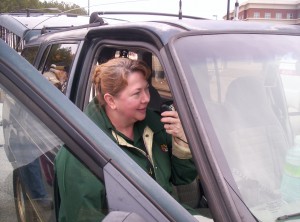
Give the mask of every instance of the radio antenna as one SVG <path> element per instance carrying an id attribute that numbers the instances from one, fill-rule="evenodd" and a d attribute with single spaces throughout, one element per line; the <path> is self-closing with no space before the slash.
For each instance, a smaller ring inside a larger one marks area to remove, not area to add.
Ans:
<path id="1" fill-rule="evenodd" d="M 238 0 L 236 0 L 235 5 L 234 16 L 234 20 L 238 20 L 239 16 L 239 4 Z"/>
<path id="2" fill-rule="evenodd" d="M 183 1 L 179 0 L 179 19 L 182 19 L 182 2 Z"/>

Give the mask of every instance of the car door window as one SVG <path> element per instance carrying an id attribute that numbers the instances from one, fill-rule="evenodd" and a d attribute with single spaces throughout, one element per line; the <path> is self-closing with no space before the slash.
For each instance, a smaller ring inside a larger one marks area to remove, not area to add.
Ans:
<path id="1" fill-rule="evenodd" d="M 157 56 L 153 54 L 151 60 L 152 58 L 152 66 L 151 68 L 152 72 L 152 76 L 151 81 L 152 85 L 156 88 L 161 96 L 166 99 L 171 99 L 172 97 L 168 83 L 162 66 Z"/>
<path id="2" fill-rule="evenodd" d="M 23 49 L 21 54 L 26 60 L 32 64 L 33 64 L 36 58 L 38 51 L 39 47 L 37 46 L 31 46 L 33 47 L 28 47 Z"/>
<path id="3" fill-rule="evenodd" d="M 299 87 L 300 79 L 299 70 L 300 64 L 297 58 L 293 58 L 296 56 L 291 55 L 287 55 L 279 61 L 278 69 L 277 71 L 280 75 L 284 90 L 286 98 L 287 105 L 287 109 L 290 121 L 294 135 L 295 139 L 295 143 L 299 144 L 300 138 L 300 127 L 299 123 L 300 119 L 300 91 Z"/>
<path id="4" fill-rule="evenodd" d="M 45 51 L 43 55 L 38 69 L 41 71 L 45 78 L 46 78 L 58 88 L 65 94 L 67 88 L 71 67 L 78 47 L 78 43 L 63 43 L 61 44 L 54 44 L 48 47 Z"/>
<path id="5" fill-rule="evenodd" d="M 1 100 L 0 107 L 1 118 L 0 141 L 1 146 L 0 155 L 2 167 L 0 171 L 1 179 L 1 188 L 0 203 L 7 203 L 4 207 L 8 209 L 4 213 L 0 208 L 0 221 L 12 221 L 56 221 L 57 213 L 59 208 L 60 200 L 57 190 L 57 181 L 55 175 L 64 171 L 61 167 L 55 174 L 54 169 L 58 166 L 55 165 L 55 159 L 59 151 L 66 143 L 60 139 L 56 131 L 55 133 L 48 128 L 41 119 L 31 112 L 27 105 L 18 100 L 14 95 L 0 83 Z M 76 175 L 69 177 L 65 176 L 67 186 L 73 183 L 81 175 L 78 171 Z M 83 170 L 87 179 L 87 174 L 91 175 L 90 170 L 82 165 Z M 99 184 L 100 179 L 93 176 L 94 180 Z"/>
<path id="6" fill-rule="evenodd" d="M 54 216 L 53 195 L 53 183 L 54 179 L 53 164 L 54 159 L 57 152 L 63 143 L 57 136 L 32 113 L 2 85 L 0 84 L 1 99 L 0 112 L 1 131 L 0 139 L 1 147 L 0 151 L 2 168 L 1 166 L 1 187 L 6 189 L 1 191 L 0 200 L 6 210 L 0 213 L 0 221 L 34 221 L 53 221 Z M 15 216 L 15 211 L 18 214 Z"/>

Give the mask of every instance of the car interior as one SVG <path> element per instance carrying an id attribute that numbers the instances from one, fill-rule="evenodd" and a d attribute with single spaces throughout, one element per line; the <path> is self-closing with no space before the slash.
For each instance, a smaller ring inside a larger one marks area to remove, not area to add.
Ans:
<path id="1" fill-rule="evenodd" d="M 174 102 L 171 91 L 168 84 L 166 76 L 157 56 L 153 53 L 144 49 L 138 48 L 129 48 L 108 46 L 106 47 L 102 47 L 96 52 L 90 73 L 89 80 L 87 83 L 84 101 L 84 109 L 87 105 L 96 95 L 96 91 L 90 80 L 95 66 L 104 63 L 113 58 L 122 57 L 133 59 L 139 59 L 145 62 L 151 70 L 152 74 L 148 81 L 149 81 L 150 102 L 149 101 L 148 107 L 156 112 L 161 112 L 163 105 L 171 106 Z M 186 185 L 174 186 L 174 193 L 179 202 L 194 208 L 208 209 L 208 205 L 199 179 L 197 177 L 192 184 Z M 58 56 L 59 53 L 50 52 L 49 54 L 52 59 L 48 59 L 44 65 L 44 68 L 40 67 L 40 70 L 45 78 L 46 78 L 60 90 L 65 93 L 61 85 L 58 73 L 66 70 L 61 68 L 61 56 Z M 67 76 L 65 80 L 67 87 Z M 50 72 L 52 73 L 50 77 Z"/>
<path id="2" fill-rule="evenodd" d="M 127 57 L 131 59 L 139 59 L 144 61 L 150 68 L 152 74 L 149 80 L 149 84 L 150 100 L 148 107 L 156 112 L 162 112 L 162 105 L 167 104 L 168 106 L 173 105 L 174 101 L 171 91 L 168 84 L 166 76 L 157 56 L 153 53 L 149 51 L 143 49 L 135 48 L 130 48 L 106 47 L 101 49 L 101 51 L 97 54 L 94 65 L 96 65 L 104 63 L 110 59 L 120 57 Z M 185 204 L 195 209 L 200 208 L 209 208 L 199 179 L 197 177 L 194 182 L 190 184 L 186 185 L 174 186 L 174 192 L 176 196 L 180 203 Z M 95 88 L 91 85 L 91 81 L 89 81 L 85 101 L 85 106 L 93 99 L 96 94 Z M 90 75 L 91 76 L 93 68 Z"/>
<path id="3" fill-rule="evenodd" d="M 95 65 L 104 63 L 110 59 L 120 57 L 127 57 L 131 59 L 139 59 L 144 61 L 150 68 L 152 72 L 151 78 L 149 79 L 150 95 L 149 109 L 150 108 L 156 111 L 160 111 L 160 107 L 163 103 L 173 101 L 171 94 L 168 84 L 161 66 L 159 62 L 157 57 L 153 54 L 144 50 L 137 49 L 133 49 L 113 48 L 108 48 L 108 47 L 101 50 L 101 51 L 95 60 Z M 88 84 L 87 90 L 90 90 L 90 92 L 85 100 L 85 107 L 96 94 L 94 87 L 92 87 L 90 82 Z"/>

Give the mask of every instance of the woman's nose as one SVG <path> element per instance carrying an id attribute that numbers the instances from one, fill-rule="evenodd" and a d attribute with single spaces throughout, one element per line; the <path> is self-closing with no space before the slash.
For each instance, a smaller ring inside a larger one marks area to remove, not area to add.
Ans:
<path id="1" fill-rule="evenodd" d="M 142 101 L 144 103 L 149 103 L 150 99 L 150 95 L 148 90 L 146 90 L 145 92 L 144 90 Z"/>

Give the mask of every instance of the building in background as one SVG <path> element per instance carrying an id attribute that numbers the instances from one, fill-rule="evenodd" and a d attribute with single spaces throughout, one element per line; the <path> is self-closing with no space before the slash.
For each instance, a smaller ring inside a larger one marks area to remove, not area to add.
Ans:
<path id="1" fill-rule="evenodd" d="M 286 24 L 300 24 L 300 0 L 249 0 L 245 2 L 239 4 L 238 20 L 250 21 L 267 22 Z M 234 18 L 234 9 L 230 14 L 229 18 L 232 19 Z M 223 17 L 226 19 L 226 16 Z"/>

